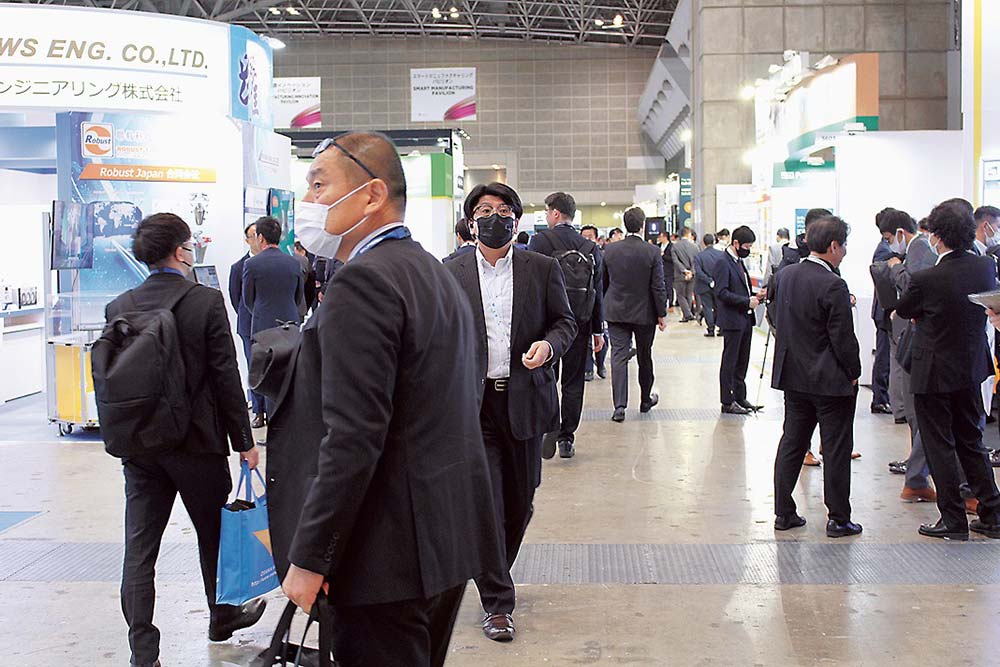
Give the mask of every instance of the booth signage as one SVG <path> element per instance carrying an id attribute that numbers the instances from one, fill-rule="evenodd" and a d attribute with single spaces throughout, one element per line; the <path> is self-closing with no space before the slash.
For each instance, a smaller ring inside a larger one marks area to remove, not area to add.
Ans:
<path id="1" fill-rule="evenodd" d="M 274 126 L 281 128 L 305 128 L 321 126 L 321 77 L 284 77 L 274 79 L 273 99 L 274 113 Z"/>
<path id="2" fill-rule="evenodd" d="M 690 170 L 685 170 L 679 173 L 678 223 L 678 229 L 689 225 L 692 215 L 693 210 L 692 187 L 692 178 Z"/>
<path id="3" fill-rule="evenodd" d="M 268 128 L 272 127 L 273 123 L 271 97 L 273 86 L 273 50 L 259 36 L 247 29 L 239 26 L 230 26 L 231 74 L 231 104 L 229 116 Z"/>
<path id="4" fill-rule="evenodd" d="M 435 121 L 476 120 L 476 68 L 434 68 L 432 69 L 411 69 L 411 122 Z"/>
<path id="5" fill-rule="evenodd" d="M 6 4 L 2 6 L 3 20 L 0 24 L 0 107 L 99 109 L 122 108 L 153 111 L 181 111 L 186 106 L 197 105 L 203 110 L 228 114 L 228 76 L 229 26 L 184 18 L 145 14 L 137 12 Z"/>

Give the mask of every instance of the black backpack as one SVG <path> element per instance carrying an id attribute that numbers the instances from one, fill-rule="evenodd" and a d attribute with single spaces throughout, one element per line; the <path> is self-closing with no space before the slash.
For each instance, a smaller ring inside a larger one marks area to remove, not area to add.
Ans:
<path id="1" fill-rule="evenodd" d="M 186 375 L 173 309 L 196 284 L 187 281 L 162 308 L 140 311 L 130 290 L 126 295 L 135 309 L 119 315 L 107 324 L 92 350 L 92 370 L 98 415 L 106 450 L 112 456 L 123 458 L 152 454 L 177 448 L 187 433 L 191 419 L 191 407 L 185 391 Z"/>
<path id="2" fill-rule="evenodd" d="M 583 242 L 578 248 L 571 248 L 564 243 L 555 232 L 545 233 L 554 249 L 553 257 L 559 264 L 562 270 L 570 306 L 577 321 L 583 323 L 593 318 L 593 310 L 596 298 L 595 280 L 596 266 L 593 251 L 595 244 L 591 241 L 581 238 Z"/>

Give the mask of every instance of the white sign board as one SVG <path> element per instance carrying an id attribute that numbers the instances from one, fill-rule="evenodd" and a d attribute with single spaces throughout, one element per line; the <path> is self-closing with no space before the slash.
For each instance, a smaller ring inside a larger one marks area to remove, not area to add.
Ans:
<path id="1" fill-rule="evenodd" d="M 411 69 L 411 121 L 416 122 L 439 121 L 476 120 L 476 68 L 435 68 L 433 69 Z"/>
<path id="2" fill-rule="evenodd" d="M 755 186 L 742 184 L 724 185 L 716 185 L 717 202 L 716 207 L 716 224 L 718 229 L 727 228 L 731 230 L 741 225 L 754 226 L 758 223 L 758 212 L 757 195 Z"/>
<path id="3" fill-rule="evenodd" d="M 287 77 L 274 79 L 273 107 L 274 119 L 274 128 L 305 128 L 321 126 L 321 77 Z"/>
<path id="4" fill-rule="evenodd" d="M 136 110 L 178 112 L 196 105 L 203 111 L 230 113 L 229 58 L 230 26 L 164 15 L 102 9 L 4 4 L 0 24 L 0 107 L 47 108 L 83 110 L 127 108 Z"/>

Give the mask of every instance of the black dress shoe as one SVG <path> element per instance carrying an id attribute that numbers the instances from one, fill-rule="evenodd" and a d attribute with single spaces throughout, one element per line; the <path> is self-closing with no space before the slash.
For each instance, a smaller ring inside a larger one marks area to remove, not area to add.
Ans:
<path id="1" fill-rule="evenodd" d="M 827 536 L 831 538 L 837 538 L 853 536 L 861 534 L 863 529 L 861 525 L 848 521 L 843 523 L 839 523 L 834 520 L 829 520 L 826 529 Z"/>
<path id="2" fill-rule="evenodd" d="M 630 361 L 637 356 L 638 352 L 636 348 L 632 347 L 629 352 L 627 357 L 627 361 Z"/>
<path id="3" fill-rule="evenodd" d="M 489 640 L 500 642 L 509 642 L 514 639 L 515 629 L 511 615 L 507 614 L 488 614 L 484 619 L 482 626 L 484 634 Z"/>
<path id="4" fill-rule="evenodd" d="M 652 408 L 658 404 L 659 398 L 658 394 L 652 393 L 648 400 L 642 401 L 640 405 L 640 413 L 646 413 L 650 412 Z"/>
<path id="5" fill-rule="evenodd" d="M 943 518 L 932 524 L 923 524 L 919 527 L 918 531 L 920 535 L 948 540 L 961 541 L 968 541 L 969 537 L 968 530 L 951 529 L 945 525 Z"/>
<path id="6" fill-rule="evenodd" d="M 737 402 L 742 407 L 753 412 L 761 411 L 765 407 L 762 405 L 754 405 L 745 400 Z"/>
<path id="7" fill-rule="evenodd" d="M 263 428 L 266 424 L 266 417 L 262 414 L 256 414 L 253 419 L 251 425 L 253 429 L 258 429 Z"/>
<path id="8" fill-rule="evenodd" d="M 709 331 L 702 335 L 705 337 L 715 337 L 715 333 L 711 331 Z"/>
<path id="9" fill-rule="evenodd" d="M 552 459 L 555 454 L 557 445 L 558 433 L 555 432 L 545 434 L 543 438 L 542 455 L 543 459 Z"/>
<path id="10" fill-rule="evenodd" d="M 1000 467 L 1000 449 L 994 449 L 989 451 L 989 460 L 992 467 Z"/>
<path id="11" fill-rule="evenodd" d="M 892 414 L 892 411 L 889 405 L 883 404 L 871 404 L 871 414 Z"/>
<path id="12" fill-rule="evenodd" d="M 969 527 L 971 531 L 981 534 L 993 539 L 1000 539 L 1000 525 L 996 524 L 988 524 L 979 519 L 975 519 L 970 523 Z"/>
<path id="13" fill-rule="evenodd" d="M 893 461 L 888 464 L 888 468 L 890 473 L 897 474 L 906 474 L 908 462 L 906 461 Z"/>
<path id="14" fill-rule="evenodd" d="M 626 412 L 625 408 L 615 408 L 614 413 L 611 419 L 615 422 L 620 423 L 625 421 L 626 416 Z"/>
<path id="15" fill-rule="evenodd" d="M 805 518 L 795 514 L 776 517 L 774 524 L 774 529 L 780 531 L 784 531 L 805 526 L 807 522 Z"/>
<path id="16" fill-rule="evenodd" d="M 594 380 L 594 372 L 592 371 L 587 371 L 584 378 L 586 382 L 589 382 Z"/>
<path id="17" fill-rule="evenodd" d="M 600 379 L 605 379 L 607 376 L 606 366 L 602 365 L 598 366 L 596 372 L 598 377 L 602 378 Z"/>
<path id="18" fill-rule="evenodd" d="M 894 423 L 898 425 L 907 424 L 907 419 L 904 417 L 897 417 L 899 418 L 894 418 Z"/>
<path id="19" fill-rule="evenodd" d="M 752 411 L 745 408 L 737 403 L 723 404 L 721 410 L 722 414 L 747 415 L 752 414 Z"/>
<path id="20" fill-rule="evenodd" d="M 566 439 L 560 439 L 557 444 L 558 444 L 559 454 L 560 458 L 567 459 L 573 458 L 575 454 L 575 447 L 573 441 Z"/>
<path id="21" fill-rule="evenodd" d="M 225 641 L 230 638 L 235 631 L 252 626 L 260 620 L 266 608 L 266 599 L 258 598 L 239 606 L 225 605 L 218 605 L 212 609 L 209 631 L 209 640 L 215 642 Z"/>

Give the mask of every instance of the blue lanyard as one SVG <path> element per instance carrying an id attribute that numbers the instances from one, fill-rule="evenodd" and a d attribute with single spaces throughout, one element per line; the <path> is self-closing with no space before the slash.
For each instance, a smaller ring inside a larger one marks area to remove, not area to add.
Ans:
<path id="1" fill-rule="evenodd" d="M 162 268 L 150 270 L 150 275 L 163 274 L 174 274 L 183 277 L 185 277 L 183 273 L 179 270 L 167 267 L 169 268 Z"/>
<path id="2" fill-rule="evenodd" d="M 374 238 L 359 249 L 354 257 L 360 256 L 384 241 L 391 239 L 401 240 L 411 237 L 411 232 L 404 226 L 398 226 Z"/>

